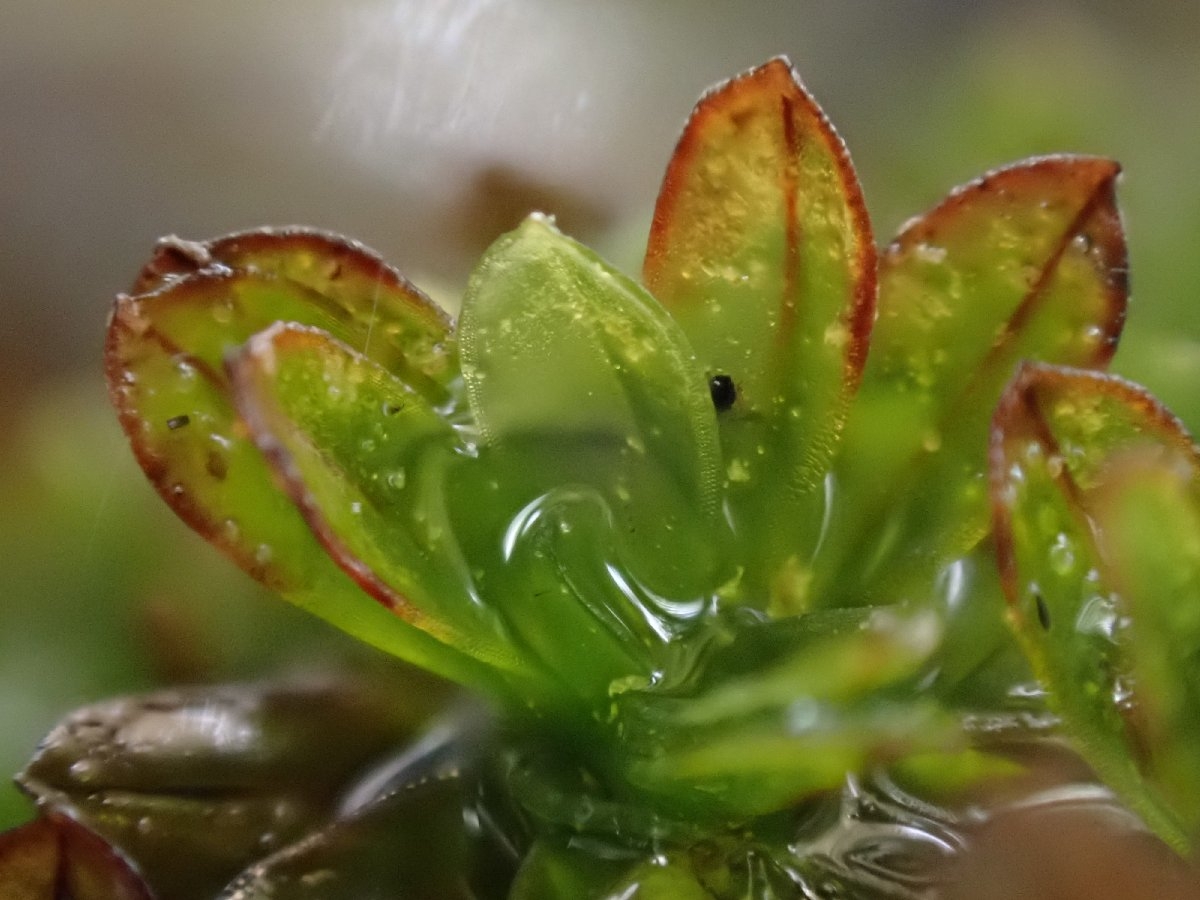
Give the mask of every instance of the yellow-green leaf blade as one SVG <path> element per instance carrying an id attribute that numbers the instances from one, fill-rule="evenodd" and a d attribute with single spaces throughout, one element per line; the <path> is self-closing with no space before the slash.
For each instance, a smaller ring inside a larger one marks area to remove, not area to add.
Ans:
<path id="1" fill-rule="evenodd" d="M 1200 827 L 1200 660 L 1196 659 L 1200 641 L 1200 460 L 1195 453 L 1166 452 L 1158 448 L 1117 461 L 1117 470 L 1107 477 L 1093 506 L 1101 543 L 1113 570 L 1112 577 L 1130 615 L 1127 652 L 1132 675 L 1131 700 L 1133 711 L 1129 726 L 1145 772 L 1165 804 L 1173 810 L 1193 836 Z"/>
<path id="2" fill-rule="evenodd" d="M 671 159 L 657 204 L 644 269 L 645 283 L 679 321 L 707 374 L 731 377 L 738 398 L 720 419 L 730 505 L 747 569 L 743 599 L 784 612 L 804 608 L 803 573 L 788 578 L 787 571 L 803 569 L 817 539 L 824 500 L 821 487 L 866 351 L 875 299 L 875 251 L 859 185 L 842 142 L 785 61 L 776 59 L 714 90 L 699 102 Z"/>
<path id="3" fill-rule="evenodd" d="M 452 427 L 421 395 L 381 367 L 318 329 L 279 324 L 254 337 L 230 363 L 232 389 L 240 414 L 279 482 L 326 553 L 368 594 L 398 618 L 396 632 L 409 631 L 413 646 L 407 657 L 428 666 L 427 658 L 458 660 L 460 654 L 507 671 L 521 671 L 498 618 L 474 596 L 472 575 L 458 548 L 446 505 L 444 486 L 453 471 L 460 444 Z"/>
<path id="4" fill-rule="evenodd" d="M 581 485 L 595 491 L 611 515 L 626 570 L 664 597 L 689 600 L 714 589 L 719 561 L 714 536 L 719 527 L 719 458 L 715 419 L 705 382 L 678 327 L 646 292 L 539 217 L 533 217 L 490 248 L 469 283 L 459 327 L 464 378 L 481 440 L 481 461 L 502 473 L 512 518 L 527 505 L 560 486 Z"/>
<path id="5" fill-rule="evenodd" d="M 1116 163 L 1089 157 L 1049 157 L 1004 168 L 953 192 L 942 204 L 910 223 L 881 256 L 879 311 L 866 372 L 848 427 L 838 470 L 846 508 L 856 515 L 836 519 L 826 549 L 822 594 L 846 594 L 860 602 L 874 593 L 903 590 L 906 579 L 929 576 L 938 566 L 969 549 L 987 531 L 985 461 L 990 412 L 1014 368 L 1022 358 L 1081 367 L 1103 366 L 1111 356 L 1123 322 L 1127 290 L 1125 243 L 1115 203 Z"/>
<path id="6" fill-rule="evenodd" d="M 1130 651 L 1129 610 L 1116 585 L 1092 515 L 1096 494 L 1113 462 L 1130 453 L 1173 454 L 1195 459 L 1190 439 L 1179 423 L 1146 392 L 1118 378 L 1087 371 L 1027 364 L 1005 392 L 995 415 L 990 450 L 990 474 L 997 557 L 1009 605 L 1009 620 L 1076 745 L 1100 775 L 1132 805 L 1158 834 L 1181 851 L 1188 846 L 1187 830 L 1170 806 L 1147 782 L 1128 692 L 1138 677 Z"/>

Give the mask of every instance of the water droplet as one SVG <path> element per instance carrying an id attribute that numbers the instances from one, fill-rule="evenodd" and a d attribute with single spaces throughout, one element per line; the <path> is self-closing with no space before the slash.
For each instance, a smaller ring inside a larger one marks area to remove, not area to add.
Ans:
<path id="1" fill-rule="evenodd" d="M 68 774 L 77 781 L 82 784 L 86 784 L 94 780 L 98 773 L 100 767 L 95 760 L 85 758 L 76 761 L 71 764 L 68 770 Z"/>
<path id="2" fill-rule="evenodd" d="M 917 258 L 924 262 L 935 264 L 940 264 L 944 262 L 947 255 L 947 251 L 945 247 L 931 244 L 924 242 L 920 242 L 914 248 L 914 253 Z"/>
<path id="3" fill-rule="evenodd" d="M 1049 550 L 1049 561 L 1052 571 L 1061 576 L 1069 575 L 1074 569 L 1076 564 L 1076 556 L 1073 541 L 1064 533 L 1059 532 Z"/>
<path id="4" fill-rule="evenodd" d="M 1063 458 L 1060 455 L 1056 454 L 1048 458 L 1046 462 L 1046 471 L 1050 478 L 1057 479 L 1062 475 L 1064 464 Z"/>
<path id="5" fill-rule="evenodd" d="M 358 501 L 352 501 L 350 504 L 350 512 L 354 515 L 362 515 L 363 506 L 362 502 Z"/>
<path id="6" fill-rule="evenodd" d="M 750 473 L 745 461 L 740 458 L 734 458 L 730 462 L 727 468 L 727 477 L 731 483 L 743 483 L 750 480 Z"/>
<path id="7" fill-rule="evenodd" d="M 403 489 L 406 484 L 406 471 L 403 467 L 389 472 L 386 477 L 386 481 L 389 487 L 398 490 Z"/>
<path id="8" fill-rule="evenodd" d="M 236 519 L 231 517 L 224 520 L 221 524 L 221 532 L 222 536 L 226 541 L 233 542 L 237 541 L 240 536 L 240 527 Z"/>

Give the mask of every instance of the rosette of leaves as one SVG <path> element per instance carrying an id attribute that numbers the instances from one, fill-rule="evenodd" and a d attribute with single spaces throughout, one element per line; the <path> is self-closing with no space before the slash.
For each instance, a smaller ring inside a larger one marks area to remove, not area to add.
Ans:
<path id="1" fill-rule="evenodd" d="M 1004 630 L 1004 587 L 1020 642 L 1087 758 L 1177 847 L 1195 822 L 1193 685 L 1179 685 L 1194 616 L 1159 610 L 1154 577 L 1179 550 L 1137 538 L 1146 522 L 1168 521 L 1194 537 L 1194 449 L 1178 425 L 1135 389 L 1098 373 L 1115 351 L 1126 304 L 1126 253 L 1114 192 L 1119 167 L 1104 159 L 1063 155 L 1017 163 L 958 189 L 877 252 L 858 182 L 842 142 L 784 60 L 774 60 L 710 91 L 696 106 L 667 168 L 639 284 L 535 214 L 489 248 L 470 279 L 457 322 L 365 247 L 301 228 L 247 232 L 199 244 L 168 238 L 112 313 L 106 356 L 111 395 L 142 468 L 177 513 L 255 578 L 365 642 L 487 696 L 498 722 L 482 745 L 403 755 L 386 780 L 370 782 L 310 837 L 246 870 L 222 896 L 344 897 L 376 878 L 394 892 L 457 897 L 798 897 L 859 886 L 840 862 L 807 847 L 803 825 L 819 802 L 871 767 L 897 765 L 935 792 L 995 765 L 960 724 L 961 709 L 1002 708 L 1024 669 Z M 1150 609 L 1145 630 L 1126 636 L 1126 598 Z M 431 852 L 413 817 L 429 817 L 448 850 Z M 1130 702 L 1128 676 L 1145 668 L 1146 702 Z M 1173 597 L 1200 584 L 1189 568 L 1169 585 Z M 1162 510 L 1157 519 L 1139 503 L 1143 484 Z M 119 845 L 137 858 L 136 836 Z"/>

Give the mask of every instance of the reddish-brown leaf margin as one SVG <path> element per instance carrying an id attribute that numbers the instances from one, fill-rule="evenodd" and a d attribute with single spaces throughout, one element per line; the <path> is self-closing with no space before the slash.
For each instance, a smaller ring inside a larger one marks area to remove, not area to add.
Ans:
<path id="1" fill-rule="evenodd" d="M 676 210 L 710 120 L 723 115 L 745 94 L 775 93 L 780 99 L 780 114 L 791 157 L 783 174 L 788 219 L 786 223 L 788 296 L 797 276 L 795 269 L 801 237 L 796 208 L 796 157 L 799 151 L 795 123 L 798 114 L 809 118 L 836 164 L 845 197 L 857 226 L 859 241 L 857 257 L 853 262 L 854 298 L 850 309 L 842 312 L 849 337 L 845 353 L 845 395 L 853 395 L 864 368 L 875 314 L 876 290 L 876 248 L 863 194 L 846 146 L 787 58 L 780 56 L 711 88 L 695 104 L 669 161 L 654 210 L 643 267 L 643 282 L 653 294 L 671 242 Z"/>
<path id="2" fill-rule="evenodd" d="M 138 464 L 161 498 L 187 526 L 194 530 L 265 587 L 283 594 L 292 586 L 284 571 L 263 562 L 250 547 L 243 546 L 226 534 L 219 519 L 209 515 L 203 505 L 192 500 L 188 492 L 177 493 L 167 479 L 167 462 L 141 435 L 141 418 L 125 399 L 123 349 L 131 341 L 153 341 L 166 355 L 183 355 L 205 381 L 218 390 L 226 385 L 226 375 L 186 352 L 160 333 L 138 308 L 139 301 L 193 282 L 198 289 L 215 280 L 235 278 L 240 271 L 271 276 L 269 269 L 260 273 L 256 266 L 242 267 L 246 262 L 271 253 L 308 252 L 328 259 L 335 268 L 330 277 L 336 279 L 343 270 L 351 270 L 366 281 L 376 280 L 406 296 L 411 310 L 449 333 L 453 327 L 449 315 L 373 250 L 358 242 L 318 229 L 295 226 L 282 228 L 262 228 L 232 233 L 206 241 L 187 241 L 172 235 L 157 241 L 152 258 L 143 266 L 129 293 L 119 293 L 110 311 L 104 349 L 104 365 L 109 397 Z M 337 312 L 336 303 L 328 302 L 329 311 Z"/>
<path id="3" fill-rule="evenodd" d="M 1020 611 L 1016 554 L 1012 538 L 1012 512 L 1004 497 L 1010 477 L 1006 443 L 1011 435 L 1029 432 L 1046 450 L 1048 456 L 1061 455 L 1060 446 L 1043 411 L 1046 393 L 1074 389 L 1107 396 L 1122 402 L 1140 416 L 1149 431 L 1169 446 L 1193 459 L 1200 469 L 1200 452 L 1184 424 L 1146 389 L 1117 375 L 1090 370 L 1026 362 L 1018 371 L 1001 397 L 993 417 L 989 443 L 989 479 L 996 558 L 1011 617 L 1020 617 Z M 1071 503 L 1071 508 L 1082 517 L 1086 513 L 1083 493 L 1067 465 L 1062 465 L 1054 476 L 1056 484 Z"/>
<path id="4" fill-rule="evenodd" d="M 318 340 L 334 340 L 318 329 L 286 323 L 277 323 L 254 337 L 237 353 L 226 360 L 226 368 L 236 407 L 251 439 L 265 458 L 278 486 L 297 508 L 315 537 L 333 560 L 369 596 L 408 623 L 452 646 L 451 635 L 442 633 L 441 623 L 431 620 L 405 596 L 383 581 L 338 538 L 306 484 L 291 454 L 274 435 L 271 412 L 263 403 L 254 385 L 254 372 L 257 367 L 267 364 L 278 348 L 290 344 L 299 349 Z"/>

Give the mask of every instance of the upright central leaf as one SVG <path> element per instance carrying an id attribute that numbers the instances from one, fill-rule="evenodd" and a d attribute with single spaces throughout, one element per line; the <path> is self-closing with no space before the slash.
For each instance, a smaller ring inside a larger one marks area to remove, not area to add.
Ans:
<path id="1" fill-rule="evenodd" d="M 486 456 L 508 500 L 502 504 L 512 518 L 550 492 L 578 488 L 591 492 L 606 510 L 618 535 L 618 566 L 653 595 L 689 601 L 712 592 L 720 563 L 714 538 L 719 522 L 719 461 L 715 419 L 705 382 L 679 329 L 653 298 L 584 248 L 560 234 L 546 219 L 535 216 L 491 247 L 468 285 L 459 328 L 464 378 Z"/>
<path id="2" fill-rule="evenodd" d="M 843 420 L 845 407 L 863 365 L 874 306 L 875 253 L 861 192 L 842 142 L 784 61 L 776 59 L 706 96 L 696 107 L 669 167 L 657 205 L 644 270 L 647 287 L 670 309 L 690 339 L 707 375 L 730 377 L 737 397 L 720 421 L 731 507 L 740 538 L 747 598 L 787 612 L 806 607 L 805 570 L 824 514 L 821 486 Z"/>

